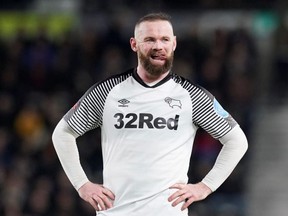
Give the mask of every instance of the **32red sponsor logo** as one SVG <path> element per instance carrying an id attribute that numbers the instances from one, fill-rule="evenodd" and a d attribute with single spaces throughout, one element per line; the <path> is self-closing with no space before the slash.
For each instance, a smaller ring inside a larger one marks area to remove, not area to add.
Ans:
<path id="1" fill-rule="evenodd" d="M 167 118 L 161 117 L 155 117 L 151 114 L 149 113 L 138 113 L 140 114 L 132 113 L 125 114 L 121 113 L 116 113 L 114 116 L 116 120 L 116 124 L 114 124 L 114 125 L 116 129 L 129 128 L 133 129 L 134 128 L 139 128 L 158 129 L 162 129 L 167 128 L 171 130 L 177 130 L 178 126 L 179 119 L 179 115 L 175 115 L 175 117 L 166 119 Z"/>

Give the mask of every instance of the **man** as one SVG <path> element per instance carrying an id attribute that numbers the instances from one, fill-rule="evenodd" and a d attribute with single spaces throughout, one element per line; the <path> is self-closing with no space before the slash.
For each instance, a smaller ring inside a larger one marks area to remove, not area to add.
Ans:
<path id="1" fill-rule="evenodd" d="M 90 203 L 100 216 L 152 216 L 156 215 L 183 216 L 188 216 L 188 207 L 191 203 L 204 199 L 221 185 L 231 173 L 246 151 L 248 147 L 246 137 L 236 121 L 226 112 L 212 95 L 204 89 L 171 72 L 174 52 L 176 48 L 176 39 L 169 16 L 161 12 L 144 16 L 136 23 L 134 37 L 130 39 L 131 48 L 138 55 L 138 67 L 121 74 L 111 77 L 92 86 L 57 125 L 52 136 L 54 145 L 62 165 L 69 179 L 78 192 L 81 198 Z M 195 133 L 200 126 L 222 143 L 223 147 L 212 169 L 200 183 L 188 184 L 187 174 Z M 81 166 L 75 138 L 96 127 L 101 127 L 103 162 L 103 185 L 93 183 L 88 179 Z"/>

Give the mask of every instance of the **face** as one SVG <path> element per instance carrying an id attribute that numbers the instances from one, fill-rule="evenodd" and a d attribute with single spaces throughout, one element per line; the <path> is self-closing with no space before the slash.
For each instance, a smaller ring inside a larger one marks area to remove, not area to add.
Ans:
<path id="1" fill-rule="evenodd" d="M 137 52 L 138 58 L 138 62 L 150 75 L 154 76 L 158 76 L 168 71 L 172 68 L 174 53 L 176 46 L 176 38 L 173 33 L 173 29 L 171 25 L 168 21 L 164 21 L 160 21 L 146 22 L 139 23 L 141 24 L 135 28 L 135 38 L 131 38 L 130 41 L 131 47 L 133 51 Z"/>

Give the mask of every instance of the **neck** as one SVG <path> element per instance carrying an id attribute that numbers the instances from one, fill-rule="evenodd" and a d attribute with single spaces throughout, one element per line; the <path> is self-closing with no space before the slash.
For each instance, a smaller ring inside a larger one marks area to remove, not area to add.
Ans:
<path id="1" fill-rule="evenodd" d="M 165 77 L 166 77 L 169 72 L 169 71 L 166 72 L 160 75 L 156 76 L 150 74 L 143 68 L 138 66 L 137 69 L 137 73 L 139 76 L 143 81 L 143 82 L 147 83 L 151 83 L 156 82 L 161 80 Z"/>

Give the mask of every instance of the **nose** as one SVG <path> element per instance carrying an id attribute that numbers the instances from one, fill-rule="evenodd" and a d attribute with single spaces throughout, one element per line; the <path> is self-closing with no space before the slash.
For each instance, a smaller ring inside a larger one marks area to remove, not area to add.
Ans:
<path id="1" fill-rule="evenodd" d="M 156 40 L 156 42 L 155 40 L 152 48 L 157 50 L 161 50 L 163 47 L 163 42 L 160 40 Z"/>

